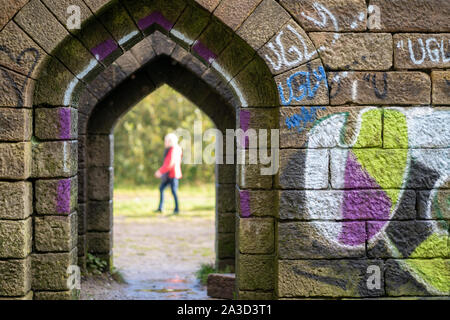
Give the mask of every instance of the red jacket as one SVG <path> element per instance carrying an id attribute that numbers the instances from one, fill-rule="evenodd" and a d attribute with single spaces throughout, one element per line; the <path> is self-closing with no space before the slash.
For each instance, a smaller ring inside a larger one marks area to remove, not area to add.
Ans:
<path id="1" fill-rule="evenodd" d="M 168 173 L 169 174 L 169 178 L 174 178 L 178 179 L 182 178 L 181 166 L 182 154 L 182 150 L 180 146 L 176 146 L 170 148 L 165 158 L 164 159 L 163 165 L 158 169 L 159 173 L 162 174 Z"/>

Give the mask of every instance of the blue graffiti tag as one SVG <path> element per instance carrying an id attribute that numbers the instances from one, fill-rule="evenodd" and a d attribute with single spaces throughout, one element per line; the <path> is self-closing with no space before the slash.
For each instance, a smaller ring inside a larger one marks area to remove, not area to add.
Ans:
<path id="1" fill-rule="evenodd" d="M 282 105 L 290 105 L 293 99 L 296 101 L 302 101 L 305 97 L 310 100 L 313 99 L 323 80 L 326 89 L 328 90 L 328 85 L 325 71 L 323 67 L 319 66 L 317 70 L 311 70 L 309 63 L 308 65 L 309 71 L 299 71 L 293 74 L 286 80 L 289 91 L 289 97 L 286 101 L 284 91 L 280 83 L 278 86 L 279 92 L 282 103 Z M 314 77 L 316 82 L 311 83 L 311 78 L 312 74 Z M 294 92 L 294 88 L 297 93 L 297 96 Z M 294 87 L 297 82 L 298 87 Z"/>
<path id="2" fill-rule="evenodd" d="M 294 114 L 293 116 L 289 117 L 286 118 L 285 122 L 289 130 L 298 127 L 298 132 L 301 133 L 306 127 L 308 123 L 313 123 L 317 118 L 317 111 L 320 110 L 326 110 L 326 108 L 324 107 L 311 107 L 309 109 L 308 108 L 304 106 L 301 107 L 301 113 L 299 114 Z"/>

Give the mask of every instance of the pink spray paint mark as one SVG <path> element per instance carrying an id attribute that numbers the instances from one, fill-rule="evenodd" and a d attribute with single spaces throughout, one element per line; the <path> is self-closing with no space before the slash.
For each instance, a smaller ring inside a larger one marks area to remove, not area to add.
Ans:
<path id="1" fill-rule="evenodd" d="M 59 138 L 65 140 L 67 140 L 71 138 L 71 112 L 70 108 L 60 108 L 58 112 L 59 114 L 59 129 L 60 127 L 59 134 Z"/>
<path id="2" fill-rule="evenodd" d="M 251 113 L 247 110 L 241 110 L 240 113 L 240 128 L 245 132 L 249 129 Z M 241 141 L 241 143 L 246 149 L 249 145 L 249 137 L 247 136 L 245 136 L 245 141 Z"/>
<path id="3" fill-rule="evenodd" d="M 99 60 L 102 61 L 118 48 L 118 44 L 112 39 L 108 39 L 95 47 L 91 49 L 91 53 Z"/>
<path id="4" fill-rule="evenodd" d="M 56 207 L 57 213 L 61 214 L 65 213 L 69 214 L 70 213 L 70 209 L 71 187 L 71 183 L 70 179 L 66 179 L 62 180 L 59 180 L 57 186 L 57 203 Z"/>
<path id="5" fill-rule="evenodd" d="M 359 245 L 364 243 L 366 239 L 371 239 L 384 225 L 389 217 L 391 205 L 391 201 L 387 195 L 370 175 L 367 171 L 364 170 L 353 153 L 349 151 L 345 170 L 344 185 L 345 189 L 365 188 L 378 189 L 369 191 L 353 190 L 345 190 L 343 204 L 343 219 L 348 220 L 379 220 L 366 235 L 365 225 L 365 221 L 344 221 L 339 239 L 340 242 L 347 245 Z"/>
<path id="6" fill-rule="evenodd" d="M 217 55 L 208 48 L 200 41 L 197 40 L 193 46 L 192 49 L 201 57 L 209 63 L 212 63 L 217 57 Z"/>
<path id="7" fill-rule="evenodd" d="M 153 24 L 157 24 L 164 28 L 165 30 L 170 31 L 172 28 L 174 24 L 164 17 L 162 13 L 157 11 L 156 11 L 138 21 L 138 26 L 142 31 L 148 28 Z"/>
<path id="8" fill-rule="evenodd" d="M 248 190 L 242 190 L 244 191 L 240 191 L 239 196 L 240 194 L 240 203 L 241 215 L 246 218 L 249 217 L 250 217 L 251 213 L 250 204 L 250 194 Z"/>

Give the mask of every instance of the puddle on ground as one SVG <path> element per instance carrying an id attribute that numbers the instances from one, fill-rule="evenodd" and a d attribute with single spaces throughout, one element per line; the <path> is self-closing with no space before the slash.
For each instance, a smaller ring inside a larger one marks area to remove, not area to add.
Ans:
<path id="1" fill-rule="evenodd" d="M 161 289 L 138 289 L 135 291 L 142 292 L 140 291 L 147 292 L 163 293 L 180 292 L 185 292 L 190 290 L 188 289 L 178 289 L 165 288 Z"/>
<path id="2" fill-rule="evenodd" d="M 126 285 L 127 296 L 132 299 L 143 300 L 156 300 L 175 299 L 179 300 L 188 299 L 208 299 L 206 292 L 206 288 L 200 284 L 198 280 L 192 277 L 182 278 L 177 276 L 167 279 L 140 279 L 142 280 L 127 279 L 127 287 Z"/>

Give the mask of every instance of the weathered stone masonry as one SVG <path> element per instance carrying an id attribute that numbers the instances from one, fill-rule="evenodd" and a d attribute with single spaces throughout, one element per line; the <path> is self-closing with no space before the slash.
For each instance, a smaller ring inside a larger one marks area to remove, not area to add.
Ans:
<path id="1" fill-rule="evenodd" d="M 446 297 L 450 295 L 449 183 L 450 107 L 450 2 L 443 0 L 194 0 L 1 0 L 0 36 L 0 299 L 71 299 L 77 292 L 67 287 L 67 267 L 76 264 L 83 266 L 88 251 L 110 260 L 112 247 L 113 126 L 134 104 L 165 82 L 196 103 L 221 128 L 280 129 L 279 172 L 274 176 L 261 176 L 260 165 L 217 165 L 216 246 L 217 266 L 236 266 L 236 296 L 243 299 L 302 298 Z M 69 30 L 66 25 L 68 5 L 78 5 L 81 10 L 81 30 Z M 370 287 L 372 271 L 380 270 L 379 286 Z"/>

